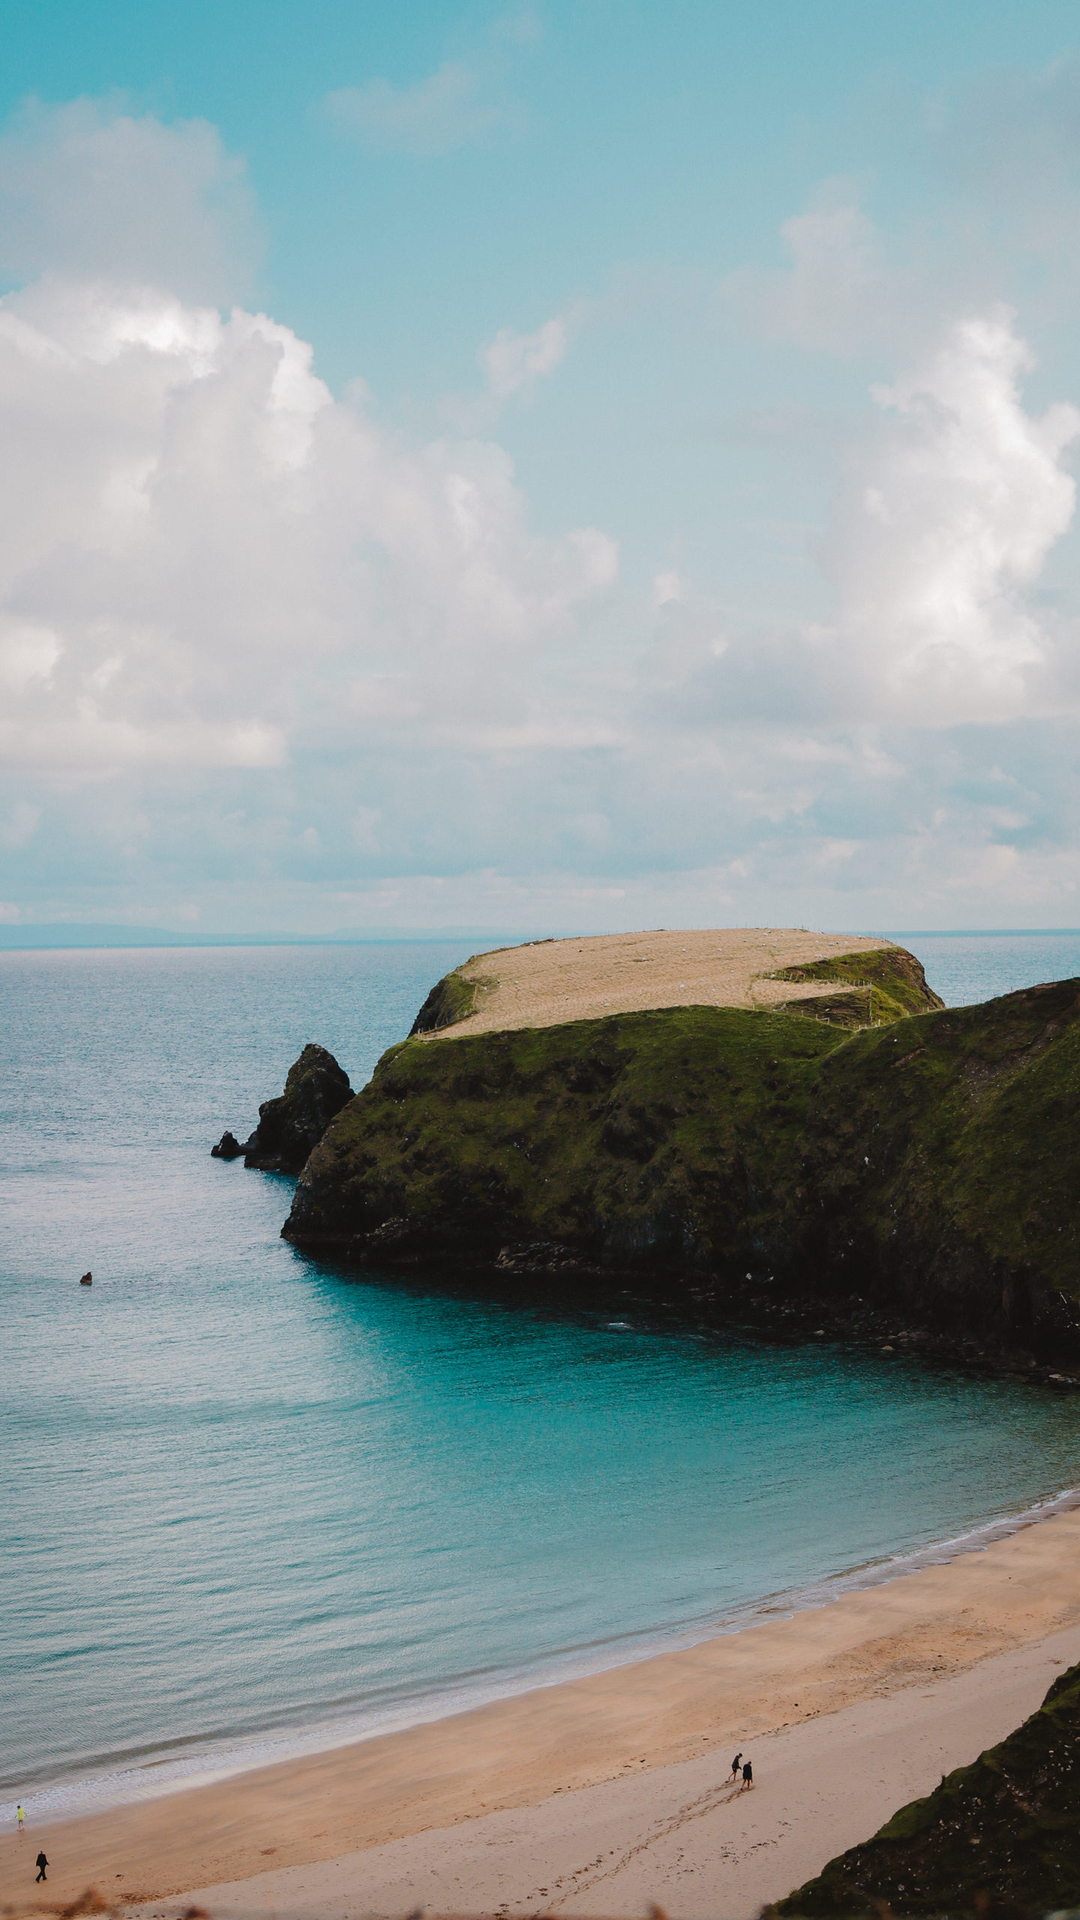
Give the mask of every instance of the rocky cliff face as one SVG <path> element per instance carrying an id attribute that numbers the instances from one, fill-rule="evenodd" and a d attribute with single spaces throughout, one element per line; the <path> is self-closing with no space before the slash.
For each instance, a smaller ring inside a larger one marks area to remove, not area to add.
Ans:
<path id="1" fill-rule="evenodd" d="M 976 1008 L 932 1012 L 854 1033 L 802 1016 L 718 1008 L 675 1009 L 447 1041 L 412 1040 L 384 1055 L 371 1084 L 338 1115 L 304 1169 L 284 1233 L 296 1243 L 376 1265 L 427 1263 L 578 1268 L 584 1290 L 592 1272 L 615 1268 L 652 1276 L 691 1275 L 699 1301 L 747 1285 L 772 1302 L 807 1294 L 884 1303 L 915 1323 L 1063 1364 L 1080 1354 L 1080 1132 L 1080 980 L 1027 990 Z"/>
<path id="2" fill-rule="evenodd" d="M 876 1836 L 831 1862 L 817 1878 L 766 1912 L 789 1920 L 840 1920 L 840 1916 L 914 1915 L 1009 1916 L 1011 1920 L 1080 1907 L 1080 1668 L 1074 1667 L 1054 1682 L 1041 1709 L 999 1745 L 947 1777 L 933 1793 L 901 1810 Z"/>
<path id="3" fill-rule="evenodd" d="M 283 1094 L 260 1105 L 258 1124 L 246 1142 L 241 1143 L 228 1131 L 212 1152 L 215 1157 L 231 1159 L 244 1155 L 245 1167 L 298 1174 L 333 1119 L 353 1097 L 349 1079 L 332 1054 L 314 1043 L 308 1043 L 289 1071 Z"/>

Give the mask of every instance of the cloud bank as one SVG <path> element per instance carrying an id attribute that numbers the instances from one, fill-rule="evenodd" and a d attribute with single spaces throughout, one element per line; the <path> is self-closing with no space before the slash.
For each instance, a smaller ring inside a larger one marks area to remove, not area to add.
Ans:
<path id="1" fill-rule="evenodd" d="M 312 348 L 263 314 L 187 307 L 163 295 L 49 281 L 0 304 L 0 407 L 5 417 L 6 481 L 0 506 L 0 677 L 8 692 L 0 743 L 6 761 L 45 771 L 149 765 L 282 766 L 305 734 L 325 740 L 398 725 L 438 732 L 467 713 L 472 737 L 505 730 L 498 691 L 565 628 L 577 605 L 615 578 L 615 543 L 595 529 L 575 529 L 555 543 L 531 537 L 508 459 L 498 447 L 478 442 L 408 447 L 377 429 L 358 406 L 336 403 L 312 371 Z"/>
<path id="2" fill-rule="evenodd" d="M 953 729 L 1071 709 L 1071 641 L 1041 615 L 1028 590 L 1074 511 L 1074 484 L 1061 462 L 1080 425 L 1069 405 L 1030 415 L 1017 386 L 1028 356 L 1004 312 L 957 323 L 932 357 L 875 394 L 877 425 L 851 453 L 823 553 L 837 595 L 834 625 L 715 636 L 715 616 L 672 571 L 658 575 L 643 606 L 625 601 L 614 540 L 595 527 L 536 537 L 506 454 L 490 441 L 408 443 L 376 426 L 361 405 L 336 402 L 312 370 L 312 348 L 266 315 L 189 306 L 162 294 L 50 279 L 0 303 L 0 412 L 8 454 L 0 513 L 0 743 L 11 790 L 0 842 L 15 859 L 63 833 L 82 860 L 89 830 L 110 883 L 160 864 L 162 842 L 177 842 L 176 795 L 184 792 L 189 842 L 170 856 L 196 892 L 215 868 L 238 879 L 260 870 L 262 913 L 318 884 L 334 925 L 358 910 L 429 914 L 435 875 L 456 904 L 443 919 L 479 912 L 531 915 L 535 885 L 606 919 L 641 890 L 730 912 L 751 881 L 785 894 L 868 883 L 875 838 L 859 830 L 906 799 L 911 859 L 925 863 L 932 830 L 913 798 L 912 765 L 934 759 L 927 728 L 956 756 Z M 986 819 L 967 801 L 967 824 L 992 847 L 1029 818 L 1029 799 L 993 775 Z M 544 330 L 506 350 L 507 379 L 544 351 Z"/>
<path id="3" fill-rule="evenodd" d="M 278 319 L 236 303 L 258 255 L 258 229 L 242 170 L 201 122 L 169 128 L 106 104 L 28 109 L 0 141 L 7 272 L 25 282 L 0 302 L 0 917 L 112 918 L 305 931 L 478 922 L 510 928 L 786 919 L 870 926 L 985 923 L 1075 921 L 1080 800 L 1071 739 L 1080 703 L 1074 606 L 1052 586 L 1055 555 L 1074 527 L 1079 412 L 1067 399 L 1029 400 L 1034 358 L 1017 314 L 995 300 L 959 301 L 897 265 L 875 228 L 834 186 L 786 224 L 790 272 L 728 279 L 724 296 L 764 330 L 809 352 L 887 357 L 889 377 L 867 376 L 860 410 L 831 428 L 832 494 L 814 543 L 828 612 L 817 619 L 747 617 L 658 551 L 634 577 L 610 528 L 571 524 L 540 534 L 505 447 L 466 429 L 429 439 L 382 424 L 358 385 L 339 400 L 316 373 L 314 348 Z M 368 139 L 424 154 L 482 135 L 481 93 L 445 69 L 406 95 L 379 83 L 339 108 Z M 477 352 L 487 391 L 474 423 L 517 395 L 540 405 L 567 353 L 569 304 L 530 333 L 503 327 Z"/>

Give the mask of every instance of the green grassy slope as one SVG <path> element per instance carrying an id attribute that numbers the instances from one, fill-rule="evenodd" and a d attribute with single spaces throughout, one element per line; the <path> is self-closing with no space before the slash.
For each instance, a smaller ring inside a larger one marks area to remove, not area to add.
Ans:
<path id="1" fill-rule="evenodd" d="M 1023 991 L 980 1006 L 931 1014 L 853 1038 L 824 1064 L 815 1091 L 803 1194 L 808 1213 L 808 1245 L 838 1271 L 871 1273 L 930 1320 L 946 1303 L 956 1319 L 1031 1341 L 1041 1321 L 1047 1329 L 1073 1322 L 1056 1296 L 1080 1297 L 1080 1235 L 1076 1204 L 1080 1188 L 1080 982 L 1070 981 Z"/>
<path id="2" fill-rule="evenodd" d="M 460 969 L 455 969 L 438 981 L 428 994 L 414 1022 L 410 1036 L 434 1032 L 455 1024 L 469 1017 L 476 1010 L 479 982 L 464 979 Z"/>
<path id="3" fill-rule="evenodd" d="M 944 1003 L 927 985 L 921 964 L 903 948 L 890 948 L 837 956 L 804 965 L 780 969 L 768 977 L 794 983 L 833 983 L 850 990 L 807 1002 L 792 1001 L 786 1010 L 797 1011 L 813 1017 L 832 1019 L 851 1026 L 877 1024 L 943 1007 Z"/>
<path id="4" fill-rule="evenodd" d="M 968 1916 L 995 1910 L 1034 1916 L 1080 1904 L 1080 1667 L 1074 1667 L 1053 1683 L 1041 1708 L 1006 1740 L 947 1777 L 932 1794 L 900 1810 L 877 1835 L 831 1862 L 818 1877 L 768 1911 L 772 1915 L 820 1920 L 879 1914 Z"/>
<path id="5" fill-rule="evenodd" d="M 304 1171 L 290 1223 L 290 1238 L 339 1244 L 401 1218 L 416 1240 L 488 1258 L 508 1239 L 552 1239 L 576 1247 L 587 1259 L 636 1259 L 652 1253 L 716 1263 L 745 1258 L 758 1212 L 773 1205 L 773 1180 L 793 1150 L 807 1099 L 807 1077 L 839 1038 L 815 1022 L 695 1007 L 463 1038 L 448 1046 L 409 1041 L 384 1056 L 369 1087 L 340 1115 Z"/>
<path id="6" fill-rule="evenodd" d="M 1079 1351 L 1080 1244 L 1075 1203 L 1080 1190 L 1080 981 L 1016 993 L 978 1008 L 935 1012 L 850 1034 L 803 1016 L 711 1008 L 674 1009 L 435 1043 L 413 1039 L 385 1055 L 370 1085 L 341 1112 L 305 1167 L 285 1231 L 292 1240 L 380 1264 L 404 1261 L 490 1262 L 504 1249 L 542 1244 L 582 1264 L 741 1279 L 747 1272 L 789 1290 L 814 1289 L 888 1299 L 928 1324 L 974 1332 L 986 1343 L 1029 1347 L 1050 1359 Z"/>

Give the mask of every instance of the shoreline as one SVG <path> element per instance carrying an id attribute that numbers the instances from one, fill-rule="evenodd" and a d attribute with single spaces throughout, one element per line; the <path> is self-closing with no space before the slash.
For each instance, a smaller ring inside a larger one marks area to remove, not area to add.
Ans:
<path id="1" fill-rule="evenodd" d="M 1038 1707 L 1051 1681 L 1080 1658 L 1080 1626 L 928 1686 L 916 1685 L 754 1737 L 755 1785 L 750 1796 L 732 1787 L 726 1752 L 633 1772 L 590 1787 L 562 1789 L 525 1809 L 491 1812 L 307 1866 L 269 1867 L 248 1879 L 191 1888 L 175 1901 L 178 1920 L 192 1903 L 222 1920 L 353 1920 L 358 1911 L 394 1920 L 417 1910 L 535 1920 L 542 1914 L 637 1919 L 655 1905 L 681 1920 L 757 1920 L 762 1908 L 812 1877 L 826 1861 L 868 1837 L 902 1806 L 932 1789 L 940 1777 L 1006 1737 Z M 124 1920 L 175 1920 L 161 1900 L 124 1909 Z"/>
<path id="2" fill-rule="evenodd" d="M 992 1705 L 994 1663 L 1025 1661 L 1044 1692 L 1050 1639 L 1066 1636 L 1068 1658 L 1080 1659 L 1080 1511 L 1073 1507 L 1014 1531 L 984 1547 L 775 1619 L 579 1679 L 539 1687 L 453 1716 L 115 1808 L 109 1814 L 31 1823 L 28 1836 L 55 1860 L 52 1901 L 69 1900 L 94 1883 L 112 1900 L 160 1899 L 257 1876 L 326 1863 L 510 1813 L 535 1824 L 538 1809 L 604 1788 L 623 1804 L 627 1783 L 690 1765 L 716 1772 L 729 1744 L 759 1743 L 852 1713 L 874 1716 L 883 1703 L 902 1695 L 911 1703 L 982 1670 L 971 1700 Z M 0 1843 L 2 1899 L 38 1910 L 20 1883 L 19 1841 L 8 1834 Z M 765 1818 L 766 1794 L 751 1795 L 755 1819 Z M 463 1894 L 455 1911 L 474 1905 Z"/>
<path id="3" fill-rule="evenodd" d="M 464 1679 L 450 1680 L 441 1688 L 338 1718 L 257 1730 L 243 1736 L 194 1736 L 178 1748 L 137 1762 L 90 1763 L 84 1771 L 56 1777 L 17 1795 L 36 1825 L 64 1822 L 193 1791 L 272 1767 L 290 1765 L 417 1730 L 543 1691 L 626 1670 L 838 1603 L 846 1594 L 867 1592 L 909 1578 L 926 1567 L 947 1565 L 1080 1508 L 1079 1485 L 941 1540 L 743 1603 L 724 1614 L 666 1628 L 642 1629 L 605 1644 L 591 1659 L 581 1650 L 553 1654 L 533 1669 L 504 1671 L 488 1684 Z M 0 1821 L 14 1820 L 16 1798 L 0 1800 Z M 632 1642 L 636 1648 L 613 1660 L 612 1649 Z"/>

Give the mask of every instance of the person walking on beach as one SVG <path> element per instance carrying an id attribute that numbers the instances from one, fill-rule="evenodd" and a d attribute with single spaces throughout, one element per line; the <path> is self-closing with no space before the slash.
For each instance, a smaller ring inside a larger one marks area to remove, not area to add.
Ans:
<path id="1" fill-rule="evenodd" d="M 47 1881 L 46 1870 L 48 1862 L 44 1851 L 40 1851 L 37 1857 L 36 1863 L 39 1869 L 36 1883 Z"/>
<path id="2" fill-rule="evenodd" d="M 752 1763 L 748 1760 L 742 1767 L 742 1790 L 744 1791 L 753 1787 Z"/>
<path id="3" fill-rule="evenodd" d="M 737 1783 L 739 1775 L 742 1758 L 742 1754 L 740 1750 L 734 1757 L 731 1766 L 731 1783 Z"/>
<path id="4" fill-rule="evenodd" d="M 20 1802 L 17 1806 L 16 1810 L 17 1826 L 20 1833 L 24 1833 L 25 1817 L 24 1810 Z"/>

